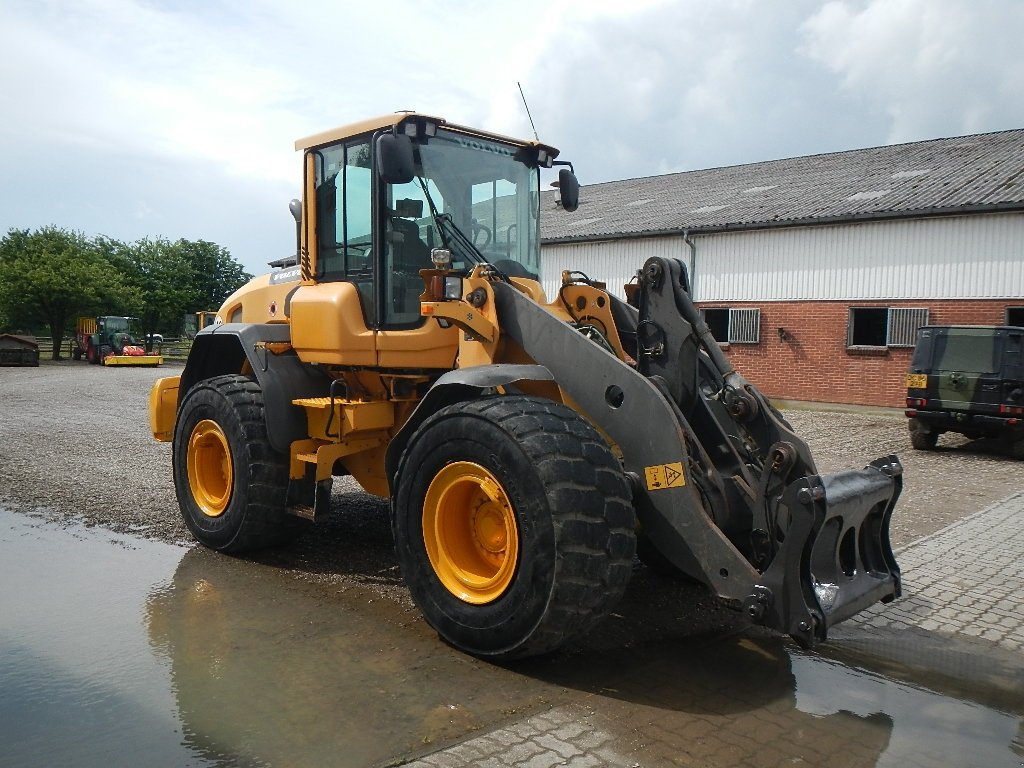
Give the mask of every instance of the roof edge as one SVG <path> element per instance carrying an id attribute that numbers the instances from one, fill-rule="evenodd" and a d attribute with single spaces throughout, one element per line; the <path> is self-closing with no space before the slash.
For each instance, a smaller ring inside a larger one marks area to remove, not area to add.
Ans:
<path id="1" fill-rule="evenodd" d="M 1024 201 L 993 204 L 951 207 L 936 207 L 898 211 L 892 211 L 846 214 L 830 216 L 717 225 L 666 228 L 654 230 L 644 230 L 633 232 L 609 233 L 571 237 L 541 237 L 541 244 L 564 244 L 678 235 L 716 234 L 732 232 L 802 227 L 821 225 L 907 219 L 950 217 L 960 215 L 992 213 L 1024 212 Z"/>

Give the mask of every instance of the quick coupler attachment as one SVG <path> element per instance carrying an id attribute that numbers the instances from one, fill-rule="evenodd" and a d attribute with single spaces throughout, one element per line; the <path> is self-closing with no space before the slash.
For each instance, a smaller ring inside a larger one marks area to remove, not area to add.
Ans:
<path id="1" fill-rule="evenodd" d="M 804 477 L 789 484 L 783 494 L 779 518 L 789 517 L 777 553 L 743 605 L 752 620 L 791 635 L 801 646 L 810 647 L 826 639 L 829 628 L 878 602 L 888 603 L 902 594 L 900 572 L 891 548 L 889 527 L 892 511 L 902 489 L 902 466 L 895 455 L 875 460 L 864 469 Z"/>

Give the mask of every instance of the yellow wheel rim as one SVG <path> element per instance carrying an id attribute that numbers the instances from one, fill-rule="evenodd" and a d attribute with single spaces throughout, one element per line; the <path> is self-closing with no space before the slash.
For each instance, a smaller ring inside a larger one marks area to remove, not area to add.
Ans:
<path id="1" fill-rule="evenodd" d="M 471 462 L 455 462 L 444 467 L 435 477 L 428 488 L 424 502 L 423 519 L 423 533 L 425 546 L 430 563 L 443 586 L 456 597 L 470 604 L 486 604 L 499 598 L 511 584 L 516 570 L 519 544 L 518 529 L 511 503 L 497 479 L 485 468 Z"/>
<path id="2" fill-rule="evenodd" d="M 220 516 L 228 506 L 233 484 L 233 471 L 231 455 L 226 435 L 220 426 L 212 420 L 201 420 L 194 428 L 190 437 L 187 450 L 187 474 L 193 498 L 203 514 L 212 517 Z"/>

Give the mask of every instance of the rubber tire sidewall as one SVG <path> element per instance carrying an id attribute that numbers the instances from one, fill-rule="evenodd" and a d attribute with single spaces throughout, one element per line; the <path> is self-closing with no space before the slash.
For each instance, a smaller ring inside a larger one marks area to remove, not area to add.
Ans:
<path id="1" fill-rule="evenodd" d="M 250 473 L 248 449 L 249 443 L 238 414 L 228 399 L 217 387 L 218 378 L 201 382 L 191 389 L 182 404 L 176 421 L 173 448 L 174 484 L 182 516 L 186 525 L 198 541 L 212 549 L 226 551 L 235 549 L 235 539 L 244 526 L 251 492 L 250 483 L 246 481 Z M 229 502 L 221 515 L 213 517 L 204 514 L 193 498 L 187 474 L 187 459 L 188 443 L 196 424 L 207 419 L 214 421 L 224 432 L 231 454 L 233 485 Z"/>
<path id="2" fill-rule="evenodd" d="M 399 486 L 393 522 L 396 547 L 406 583 L 429 623 L 443 636 L 463 650 L 479 656 L 504 656 L 513 653 L 517 646 L 528 639 L 543 618 L 554 587 L 555 543 L 552 515 L 541 477 L 522 448 L 502 429 L 484 418 L 450 415 L 422 427 L 406 450 L 400 475 L 411 471 L 411 476 Z M 484 605 L 469 604 L 454 596 L 440 581 L 430 563 L 424 546 L 422 526 L 423 498 L 436 473 L 453 461 L 473 461 L 491 472 L 503 488 L 513 508 L 519 534 L 519 557 L 512 583 L 499 599 Z M 490 637 L 508 638 L 509 642 L 495 643 Z"/>

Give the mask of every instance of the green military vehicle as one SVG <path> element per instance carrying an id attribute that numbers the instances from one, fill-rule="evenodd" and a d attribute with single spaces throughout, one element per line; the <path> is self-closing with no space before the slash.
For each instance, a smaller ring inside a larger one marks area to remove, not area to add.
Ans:
<path id="1" fill-rule="evenodd" d="M 956 432 L 972 439 L 986 437 L 998 439 L 1012 456 L 1024 459 L 1024 327 L 1008 326 L 926 326 L 919 329 L 910 369 L 906 377 L 909 429 L 913 447 L 922 450 L 934 449 L 938 436 L 945 432 Z"/>

